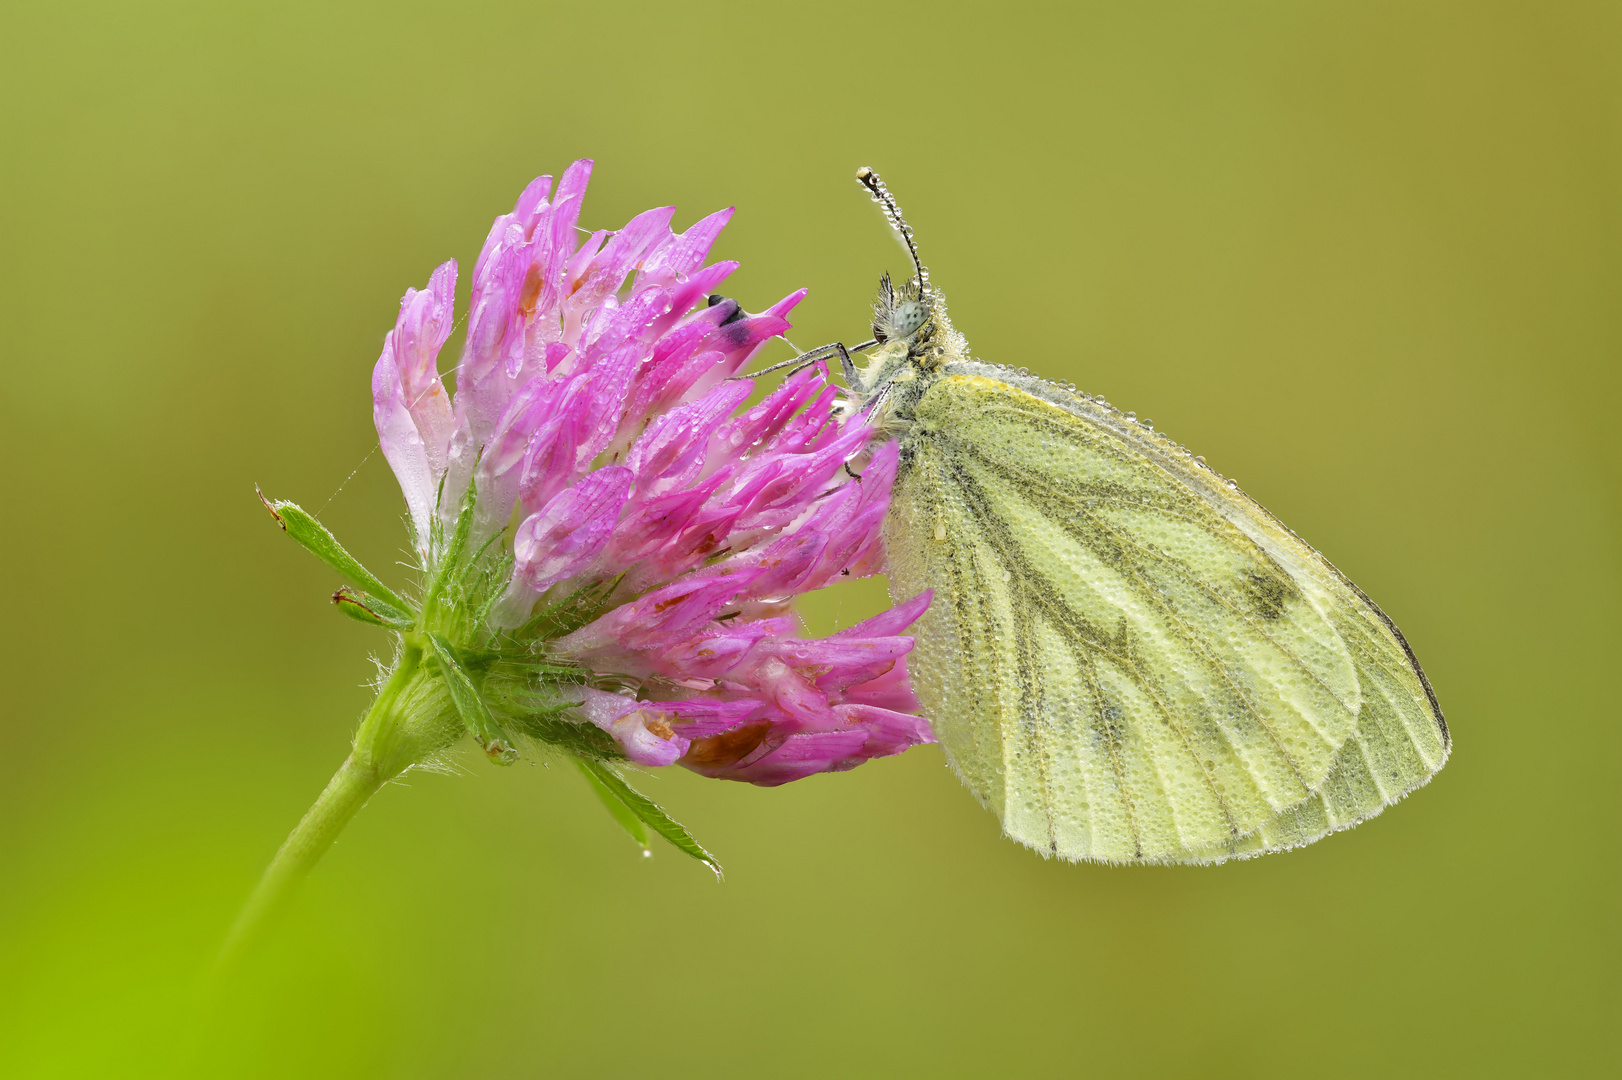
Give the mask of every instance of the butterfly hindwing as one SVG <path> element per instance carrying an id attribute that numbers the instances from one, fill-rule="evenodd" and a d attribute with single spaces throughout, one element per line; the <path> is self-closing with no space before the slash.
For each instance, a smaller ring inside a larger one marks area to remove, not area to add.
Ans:
<path id="1" fill-rule="evenodd" d="M 1011 836 L 1041 851 L 1069 859 L 1208 861 L 1294 846 L 1372 815 L 1433 774 L 1446 756 L 1446 732 L 1427 685 L 1394 626 L 1329 564 L 1257 505 L 1161 436 L 1082 396 L 995 367 L 960 361 L 935 378 L 914 405 L 885 535 L 895 596 L 936 590 L 910 662 L 915 684 L 955 769 Z"/>

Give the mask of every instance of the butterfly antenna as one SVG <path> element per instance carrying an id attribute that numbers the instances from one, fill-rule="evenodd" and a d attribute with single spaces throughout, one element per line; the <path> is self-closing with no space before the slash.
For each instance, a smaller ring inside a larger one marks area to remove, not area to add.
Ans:
<path id="1" fill-rule="evenodd" d="M 874 201 L 882 207 L 888 220 L 901 236 L 909 252 L 920 286 L 920 296 L 927 293 L 929 284 L 928 271 L 922 264 L 913 237 L 913 231 L 904 218 L 899 206 L 878 174 L 869 167 L 863 166 L 857 170 L 856 179 L 868 189 Z"/>

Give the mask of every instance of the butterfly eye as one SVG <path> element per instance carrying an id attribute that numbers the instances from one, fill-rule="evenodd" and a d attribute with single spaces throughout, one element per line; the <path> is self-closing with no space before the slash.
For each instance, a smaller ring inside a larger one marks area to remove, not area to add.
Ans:
<path id="1" fill-rule="evenodd" d="M 908 337 L 917 331 L 926 321 L 927 312 L 923 304 L 917 301 L 906 301 L 897 306 L 889 318 L 889 330 L 892 335 L 898 337 Z"/>

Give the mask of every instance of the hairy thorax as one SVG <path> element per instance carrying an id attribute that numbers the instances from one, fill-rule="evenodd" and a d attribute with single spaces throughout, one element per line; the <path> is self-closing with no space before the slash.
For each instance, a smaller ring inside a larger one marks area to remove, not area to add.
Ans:
<path id="1" fill-rule="evenodd" d="M 948 365 L 969 359 L 967 341 L 954 329 L 947 314 L 944 298 L 933 289 L 925 300 L 928 314 L 920 323 L 910 318 L 902 324 L 910 327 L 912 333 L 890 338 L 868 353 L 867 363 L 859 369 L 860 385 L 856 389 L 862 408 L 871 410 L 874 423 L 887 437 L 903 439 L 903 453 L 906 457 L 906 441 L 914 432 L 917 404 L 943 374 Z M 875 322 L 875 329 L 897 322 L 889 312 L 881 309 Z"/>

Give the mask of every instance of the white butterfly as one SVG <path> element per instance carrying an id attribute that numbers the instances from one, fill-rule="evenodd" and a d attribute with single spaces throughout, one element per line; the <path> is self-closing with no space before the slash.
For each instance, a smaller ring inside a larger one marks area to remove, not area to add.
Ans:
<path id="1" fill-rule="evenodd" d="M 1429 779 L 1448 757 L 1449 733 L 1428 682 L 1398 629 L 1365 594 L 1268 512 L 1186 450 L 1102 401 L 1032 376 L 972 359 L 918 257 L 910 229 L 878 176 L 865 168 L 857 173 L 908 245 L 916 275 L 900 288 L 881 282 L 872 340 L 849 351 L 837 343 L 798 358 L 840 355 L 854 396 L 901 442 L 901 462 L 885 530 L 892 594 L 899 600 L 933 588 L 934 604 L 915 629 L 912 680 L 953 768 L 1011 837 L 1049 856 L 1114 862 L 1206 863 L 1291 848 L 1366 820 Z M 848 353 L 869 352 L 859 371 Z"/>

